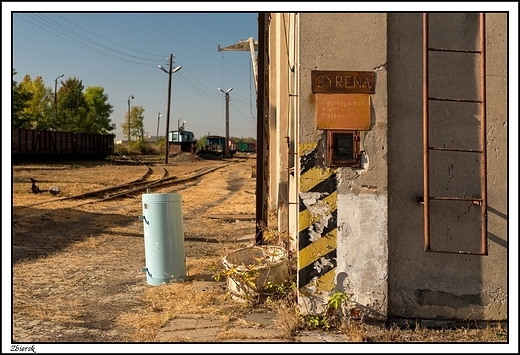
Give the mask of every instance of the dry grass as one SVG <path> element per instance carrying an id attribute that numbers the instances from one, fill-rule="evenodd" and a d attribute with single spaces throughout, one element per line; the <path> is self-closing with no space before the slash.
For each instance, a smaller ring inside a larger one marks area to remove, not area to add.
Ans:
<path id="1" fill-rule="evenodd" d="M 477 328 L 469 326 L 461 326 L 449 328 L 430 328 L 419 324 L 412 328 L 408 327 L 404 328 L 393 325 L 388 327 L 384 327 L 380 325 L 372 325 L 360 322 L 350 322 L 341 327 L 339 331 L 347 335 L 352 342 L 357 342 L 364 343 L 369 342 L 392 343 L 464 343 L 500 343 L 507 342 L 507 331 L 501 323 L 488 323 Z"/>
<path id="2" fill-rule="evenodd" d="M 142 299 L 144 306 L 131 312 L 122 315 L 119 319 L 119 323 L 123 326 L 132 330 L 132 340 L 138 342 L 146 342 L 153 341 L 158 332 L 169 320 L 173 319 L 177 316 L 185 314 L 208 314 L 220 316 L 223 321 L 229 321 L 237 310 L 236 306 L 226 293 L 208 291 L 204 292 L 196 292 L 191 282 L 168 284 L 158 288 L 147 289 Z"/>
<path id="3" fill-rule="evenodd" d="M 284 302 L 279 302 L 276 307 L 274 307 L 277 313 L 275 324 L 280 331 L 283 337 L 287 339 L 291 338 L 295 333 L 298 330 L 302 327 L 302 322 L 300 318 L 295 310 L 294 305 Z"/>
<path id="4" fill-rule="evenodd" d="M 198 291 L 194 288 L 194 281 L 207 281 L 218 272 L 223 257 L 232 251 L 247 246 L 251 241 L 236 238 L 255 234 L 254 221 L 225 221 L 206 217 L 213 214 L 255 214 L 255 179 L 251 177 L 250 162 L 245 162 L 237 170 L 212 172 L 204 181 L 182 190 L 183 209 L 187 256 L 186 261 L 187 281 L 147 288 L 139 271 L 144 264 L 143 248 L 141 238 L 144 227 L 132 218 L 142 214 L 139 196 L 108 203 L 87 205 L 79 208 L 58 210 L 61 206 L 52 204 L 30 209 L 32 214 L 18 213 L 13 231 L 19 239 L 18 248 L 34 247 L 39 258 L 18 260 L 13 266 L 13 316 L 21 324 L 27 319 L 68 325 L 85 324 L 93 314 L 98 318 L 111 311 L 118 327 L 125 330 L 130 342 L 153 342 L 157 334 L 167 322 L 184 314 L 211 315 L 228 324 L 239 322 L 243 314 L 251 310 L 252 304 L 234 302 L 226 292 Z M 57 184 L 65 195 L 74 195 L 92 189 L 133 180 L 145 173 L 142 166 L 117 166 L 94 164 L 90 166 L 29 166 L 16 167 L 13 181 L 14 205 L 27 205 L 35 202 L 55 199 L 49 194 L 31 194 L 30 177 L 35 178 L 42 189 Z M 470 323 L 454 329 L 430 329 L 420 325 L 412 328 L 386 327 L 348 320 L 328 331 L 345 334 L 353 342 L 507 342 L 507 329 L 500 324 L 489 324 L 477 327 Z M 275 324 L 277 333 L 289 341 L 300 330 L 310 329 L 296 310 L 294 294 L 290 291 L 283 298 L 264 300 L 254 307 L 267 309 L 276 315 Z M 170 175 L 217 162 L 207 162 L 185 165 L 172 163 L 168 168 Z M 226 328 L 218 335 L 219 340 L 248 339 L 248 335 Z M 264 231 L 271 245 L 284 245 L 287 236 L 274 232 Z M 135 288 L 129 293 L 123 287 L 126 283 Z"/>

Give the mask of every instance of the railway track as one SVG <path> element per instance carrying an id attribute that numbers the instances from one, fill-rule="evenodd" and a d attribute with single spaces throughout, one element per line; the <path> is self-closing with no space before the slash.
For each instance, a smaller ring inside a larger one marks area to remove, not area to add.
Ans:
<path id="1" fill-rule="evenodd" d="M 60 208 L 70 208 L 120 198 L 127 196 L 133 195 L 154 189 L 155 190 L 175 185 L 189 182 L 197 179 L 211 172 L 224 167 L 232 163 L 224 163 L 217 166 L 204 167 L 188 172 L 185 174 L 174 176 L 169 176 L 167 170 L 163 167 L 153 167 L 147 166 L 147 170 L 144 174 L 133 181 L 96 190 L 84 192 L 84 193 L 34 203 L 20 206 L 14 206 L 13 209 L 17 211 L 27 208 L 41 205 L 74 200 L 81 200 L 81 202 L 72 204 L 62 204 Z M 152 179 L 159 174 L 159 178 Z"/>

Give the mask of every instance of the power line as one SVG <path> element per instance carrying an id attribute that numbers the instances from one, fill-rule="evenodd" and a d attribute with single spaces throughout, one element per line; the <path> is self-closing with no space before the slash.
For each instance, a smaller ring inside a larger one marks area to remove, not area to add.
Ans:
<path id="1" fill-rule="evenodd" d="M 76 32 L 71 30 L 63 25 L 59 24 L 54 21 L 40 15 L 36 15 L 36 16 L 56 27 L 58 27 L 62 29 L 72 35 L 79 38 L 81 40 L 83 40 L 90 43 L 98 46 L 106 50 L 114 52 L 118 54 L 120 54 L 133 58 L 149 61 L 156 61 L 154 60 L 140 57 L 132 55 L 119 51 L 88 38 Z"/>
<path id="2" fill-rule="evenodd" d="M 98 35 L 74 23 L 56 14 L 56 16 L 57 16 L 77 27 L 91 34 L 108 42 L 116 45 L 120 47 L 128 49 L 135 52 L 155 57 L 162 58 L 164 57 L 164 55 L 152 54 L 140 51 L 127 47 L 115 42 Z M 151 60 L 156 60 L 154 59 L 148 59 Z"/>
<path id="3" fill-rule="evenodd" d="M 231 103 L 236 110 L 240 115 L 241 116 L 248 121 L 255 121 L 255 119 L 251 118 L 246 115 L 232 102 Z"/>
<path id="4" fill-rule="evenodd" d="M 153 65 L 126 59 L 104 51 L 77 40 L 75 37 L 84 37 L 83 42 L 90 42 L 98 46 L 106 48 L 109 50 L 134 58 L 140 58 L 117 51 L 96 42 L 74 32 L 58 24 L 53 24 L 49 25 L 49 19 L 38 17 L 36 13 L 36 16 L 20 16 L 18 17 L 45 31 L 65 41 L 73 44 L 77 46 L 93 52 L 107 57 L 145 66 L 153 66 Z M 62 27 L 67 33 L 71 33 L 75 36 L 68 35 L 56 29 Z"/>
<path id="5" fill-rule="evenodd" d="M 181 79 L 188 87 L 196 93 L 205 98 L 211 101 L 217 102 L 220 101 L 220 97 L 214 93 L 214 91 L 207 87 L 202 83 L 189 71 L 189 70 L 185 69 L 181 72 L 179 72 Z M 197 83 L 209 93 L 201 91 L 199 86 L 196 85 L 195 82 Z M 182 63 L 177 60 L 180 66 Z M 189 74 L 190 78 L 187 77 Z M 185 66 L 182 67 L 185 68 Z"/>

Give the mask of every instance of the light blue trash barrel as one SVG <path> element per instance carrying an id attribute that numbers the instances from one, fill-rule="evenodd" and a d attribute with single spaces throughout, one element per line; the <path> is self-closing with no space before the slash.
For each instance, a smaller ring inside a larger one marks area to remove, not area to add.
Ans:
<path id="1" fill-rule="evenodd" d="M 138 218 L 143 221 L 145 254 L 146 266 L 141 270 L 147 273 L 147 283 L 154 286 L 172 282 L 182 282 L 186 280 L 185 251 L 181 195 L 176 193 L 168 193 L 160 194 L 148 193 L 142 195 L 143 215 Z"/>

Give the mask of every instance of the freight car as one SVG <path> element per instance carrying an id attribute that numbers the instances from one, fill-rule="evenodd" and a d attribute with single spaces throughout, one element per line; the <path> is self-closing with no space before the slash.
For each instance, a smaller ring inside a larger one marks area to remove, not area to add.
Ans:
<path id="1" fill-rule="evenodd" d="M 256 152 L 257 148 L 256 142 L 241 142 L 239 143 L 238 144 L 238 151 L 241 152 Z"/>
<path id="2" fill-rule="evenodd" d="M 207 154 L 216 156 L 221 158 L 225 154 L 224 150 L 226 138 L 222 136 L 211 135 L 206 137 L 206 145 L 199 150 L 198 154 L 201 155 Z M 228 143 L 229 150 L 228 152 L 229 156 L 233 156 L 237 151 L 238 146 L 233 140 L 229 140 Z"/>
<path id="3" fill-rule="evenodd" d="M 13 128 L 12 133 L 12 157 L 13 161 L 28 160 L 48 160 L 71 159 L 77 160 L 94 159 L 105 159 L 106 157 L 114 154 L 114 143 L 115 135 L 111 134 L 95 134 L 67 132 Z"/>

